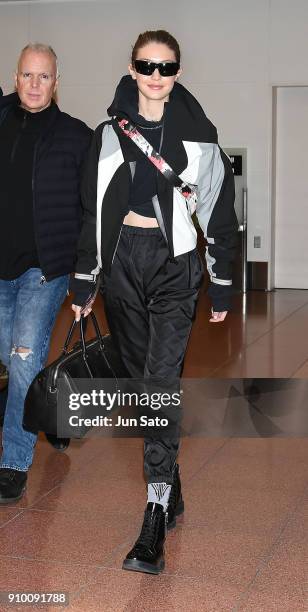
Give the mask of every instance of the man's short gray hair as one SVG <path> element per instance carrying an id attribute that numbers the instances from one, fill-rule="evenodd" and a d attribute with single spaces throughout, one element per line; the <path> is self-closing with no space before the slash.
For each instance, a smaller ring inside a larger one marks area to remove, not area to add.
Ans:
<path id="1" fill-rule="evenodd" d="M 54 59 L 56 64 L 56 78 L 60 77 L 59 76 L 58 59 L 56 54 L 53 48 L 49 45 L 48 45 L 41 43 L 28 43 L 22 50 L 19 57 L 18 61 L 18 65 L 23 54 L 28 50 L 37 52 L 42 53 L 47 53 L 51 55 Z"/>

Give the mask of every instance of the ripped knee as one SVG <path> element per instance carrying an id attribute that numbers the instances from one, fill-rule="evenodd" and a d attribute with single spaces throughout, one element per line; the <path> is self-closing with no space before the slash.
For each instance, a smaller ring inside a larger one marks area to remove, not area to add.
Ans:
<path id="1" fill-rule="evenodd" d="M 14 345 L 11 352 L 11 357 L 15 355 L 19 355 L 22 360 L 24 361 L 28 358 L 31 353 L 32 355 L 32 350 L 28 348 L 24 347 L 17 347 Z"/>

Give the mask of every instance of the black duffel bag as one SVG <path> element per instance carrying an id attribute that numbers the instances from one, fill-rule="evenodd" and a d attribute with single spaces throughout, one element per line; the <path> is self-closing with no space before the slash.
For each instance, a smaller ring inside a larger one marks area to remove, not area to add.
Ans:
<path id="1" fill-rule="evenodd" d="M 61 392 L 69 393 L 78 391 L 78 378 L 80 383 L 86 379 L 113 379 L 115 388 L 118 383 L 117 378 L 128 376 L 113 343 L 111 335 L 102 336 L 95 316 L 92 311 L 90 314 L 96 334 L 95 338 L 85 342 L 85 335 L 86 319 L 82 316 L 79 323 L 80 339 L 69 351 L 70 344 L 74 329 L 78 323 L 74 320 L 69 331 L 60 357 L 38 373 L 32 382 L 28 390 L 25 401 L 23 423 L 24 429 L 36 434 L 40 431 L 58 436 L 59 411 L 59 386 L 61 386 Z M 69 437 L 79 438 L 86 433 L 86 429 L 76 428 L 74 432 L 70 429 Z"/>

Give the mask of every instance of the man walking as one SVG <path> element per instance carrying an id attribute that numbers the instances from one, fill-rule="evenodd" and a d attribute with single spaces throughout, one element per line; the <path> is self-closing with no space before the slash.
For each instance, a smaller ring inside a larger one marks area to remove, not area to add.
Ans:
<path id="1" fill-rule="evenodd" d="M 15 77 L 16 93 L 0 97 L 0 160 L 1 170 L 0 193 L 0 359 L 9 371 L 8 393 L 2 435 L 3 450 L 0 462 L 0 504 L 14 502 L 22 497 L 25 490 L 28 470 L 32 462 L 36 436 L 22 428 L 24 401 L 29 386 L 38 371 L 44 366 L 48 353 L 50 337 L 57 314 L 67 293 L 69 275 L 74 269 L 76 246 L 81 224 L 80 183 L 81 168 L 90 142 L 92 131 L 82 122 L 60 111 L 53 99 L 59 79 L 56 54 L 51 47 L 41 44 L 29 44 L 21 52 Z"/>

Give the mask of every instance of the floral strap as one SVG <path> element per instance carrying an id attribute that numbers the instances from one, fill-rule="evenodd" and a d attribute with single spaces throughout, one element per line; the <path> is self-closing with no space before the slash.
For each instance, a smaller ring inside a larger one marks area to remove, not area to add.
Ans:
<path id="1" fill-rule="evenodd" d="M 130 121 L 126 119 L 118 119 L 118 124 L 126 136 L 130 138 L 154 165 L 163 175 L 183 196 L 186 200 L 190 210 L 191 214 L 195 211 L 197 203 L 197 193 L 194 185 L 189 185 L 181 180 L 179 176 L 175 173 L 169 165 L 144 137 Z"/>

